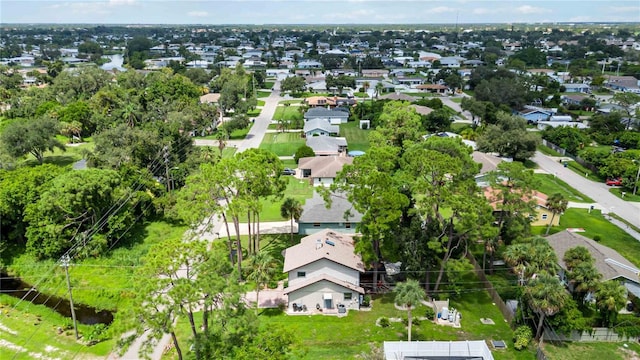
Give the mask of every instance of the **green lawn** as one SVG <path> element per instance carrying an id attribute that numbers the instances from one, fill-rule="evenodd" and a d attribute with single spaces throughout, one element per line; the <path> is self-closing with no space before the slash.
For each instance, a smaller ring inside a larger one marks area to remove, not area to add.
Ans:
<path id="1" fill-rule="evenodd" d="M 393 322 L 386 328 L 376 326 L 376 320 L 381 317 L 394 318 L 406 318 L 406 311 L 396 309 L 393 303 L 394 293 L 372 298 L 372 311 L 350 311 L 348 316 L 339 318 L 334 316 L 311 315 L 286 315 L 275 309 L 263 310 L 260 315 L 261 325 L 268 328 L 276 324 L 292 330 L 298 342 L 297 351 L 293 359 L 352 359 L 357 355 L 370 349 L 370 344 L 381 347 L 383 341 L 406 341 L 407 329 L 402 323 Z M 412 340 L 503 340 L 507 343 L 508 349 L 492 352 L 495 359 L 502 360 L 521 359 L 532 360 L 536 357 L 532 351 L 517 352 L 513 350 L 512 331 L 486 292 L 478 289 L 472 289 L 460 297 L 451 299 L 451 305 L 463 313 L 462 328 L 436 325 L 427 320 L 417 321 L 412 328 Z M 181 318 L 178 324 L 180 341 L 185 345 L 190 335 L 187 318 Z M 413 310 L 414 317 L 422 317 L 427 309 L 423 304 Z M 485 325 L 480 322 L 480 318 L 490 318 L 494 320 L 495 325 Z M 478 282 L 476 278 L 471 272 L 464 281 Z M 165 358 L 175 359 L 175 353 L 171 353 Z M 199 321 L 202 316 L 195 316 Z M 183 344 L 183 349 L 189 348 Z"/>
<path id="2" fill-rule="evenodd" d="M 548 147 L 541 144 L 540 143 L 537 147 L 537 150 L 546 155 L 551 156 L 557 157 L 561 157 L 564 155 L 562 155 L 556 151 Z"/>
<path id="3" fill-rule="evenodd" d="M 0 332 L 0 340 L 8 343 L 0 347 L 0 359 L 27 360 L 41 358 L 52 359 L 50 358 L 67 359 L 74 358 L 80 353 L 79 359 L 104 358 L 108 355 L 115 344 L 114 340 L 103 341 L 91 346 L 87 346 L 75 340 L 72 322 L 68 319 L 42 305 L 33 305 L 28 302 L 22 302 L 16 306 L 18 299 L 5 295 L 0 295 L 0 312 L 2 316 L 0 323 L 3 328 Z M 97 327 L 79 324 L 79 332 L 88 336 Z M 18 348 L 9 348 L 10 343 L 25 350 L 18 352 Z M 57 329 L 62 327 L 63 331 L 59 334 Z M 93 335 L 99 335 L 96 330 Z"/>
<path id="4" fill-rule="evenodd" d="M 260 115 L 261 111 L 261 109 L 256 109 L 258 108 L 251 110 L 247 111 L 247 114 L 245 114 L 249 117 L 256 117 Z"/>
<path id="5" fill-rule="evenodd" d="M 265 89 L 269 89 L 273 88 L 273 87 L 275 83 L 275 81 L 265 81 L 263 86 L 264 86 Z"/>
<path id="6" fill-rule="evenodd" d="M 606 179 L 602 178 L 597 172 L 594 172 L 586 168 L 577 162 L 575 161 L 568 161 L 567 164 L 569 169 L 570 169 L 580 175 L 591 180 L 596 181 L 604 182 Z"/>
<path id="7" fill-rule="evenodd" d="M 260 148 L 271 151 L 279 156 L 293 156 L 299 147 L 305 145 L 305 139 L 301 137 L 301 133 L 266 133 L 261 145 L 260 143 Z"/>
<path id="8" fill-rule="evenodd" d="M 462 101 L 462 97 L 450 97 L 450 99 L 452 102 L 460 104 Z"/>
<path id="9" fill-rule="evenodd" d="M 633 189 L 623 188 L 610 188 L 609 192 L 622 199 L 626 201 L 639 202 L 640 202 L 640 192 L 638 191 L 637 190 L 636 195 L 633 195 Z M 624 197 L 622 196 L 622 192 L 625 192 Z"/>
<path id="10" fill-rule="evenodd" d="M 258 98 L 262 98 L 267 97 L 272 93 L 269 91 L 257 91 L 256 93 L 256 97 Z"/>
<path id="11" fill-rule="evenodd" d="M 304 101 L 303 100 L 297 99 L 293 100 L 287 100 L 279 101 L 278 105 L 291 104 L 300 104 Z"/>
<path id="12" fill-rule="evenodd" d="M 262 210 L 260 213 L 260 220 L 265 222 L 274 221 L 283 221 L 289 219 L 281 217 L 280 212 L 280 208 L 285 198 L 290 197 L 297 199 L 300 203 L 304 205 L 305 201 L 313 196 L 314 189 L 310 184 L 308 180 L 304 180 L 298 179 L 293 176 L 288 176 L 289 182 L 285 191 L 285 197 L 280 199 L 271 199 L 261 200 Z M 293 168 L 294 166 L 284 165 Z"/>
<path id="13" fill-rule="evenodd" d="M 304 115 L 299 112 L 299 106 L 278 106 L 273 116 L 273 120 L 302 120 Z"/>
<path id="14" fill-rule="evenodd" d="M 537 190 L 549 196 L 553 195 L 555 193 L 560 193 L 569 201 L 576 202 L 593 203 L 593 200 L 572 187 L 556 176 L 549 174 L 533 174 L 538 183 Z"/>
<path id="15" fill-rule="evenodd" d="M 599 243 L 609 247 L 617 251 L 635 265 L 640 267 L 640 242 L 616 226 L 612 224 L 603 216 L 599 210 L 594 210 L 590 213 L 585 209 L 580 209 L 570 208 L 560 217 L 560 226 L 552 228 L 550 233 L 555 233 L 563 230 L 567 228 L 582 228 L 586 231 L 579 234 L 592 239 L 599 239 Z M 540 227 L 532 227 L 532 233 L 541 235 L 547 230 L 545 225 Z"/>
<path id="16" fill-rule="evenodd" d="M 574 360 L 595 359 L 622 360 L 637 359 L 640 354 L 640 345 L 634 342 L 620 343 L 609 343 L 605 342 L 591 343 L 564 342 L 562 343 L 547 343 L 543 345 L 543 350 L 549 360 Z"/>
<path id="17" fill-rule="evenodd" d="M 340 125 L 340 137 L 346 137 L 349 150 L 358 150 L 366 152 L 369 148 L 369 142 L 368 137 L 370 130 L 363 130 L 359 128 L 359 123 L 355 121 L 354 122 L 350 122 Z"/>
<path id="18" fill-rule="evenodd" d="M 264 106 L 266 103 L 264 100 L 257 100 L 257 106 Z"/>

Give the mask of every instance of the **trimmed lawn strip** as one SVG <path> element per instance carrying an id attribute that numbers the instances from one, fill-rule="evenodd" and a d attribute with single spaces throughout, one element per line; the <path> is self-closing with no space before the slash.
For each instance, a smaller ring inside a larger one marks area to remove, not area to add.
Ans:
<path id="1" fill-rule="evenodd" d="M 617 187 L 613 187 L 609 189 L 609 192 L 621 199 L 627 201 L 636 202 L 640 202 L 640 192 L 636 191 L 636 195 L 633 195 L 633 189 L 621 188 Z M 625 194 L 624 197 L 622 196 L 622 192 L 626 193 Z"/>
<path id="2" fill-rule="evenodd" d="M 584 177 L 594 181 L 605 182 L 606 179 L 602 178 L 597 172 L 594 172 L 586 168 L 577 162 L 575 161 L 568 161 L 567 164 L 568 168 L 580 175 Z"/>
<path id="3" fill-rule="evenodd" d="M 271 92 L 269 91 L 263 91 L 261 90 L 256 92 L 256 98 L 264 98 L 270 96 Z"/>
<path id="4" fill-rule="evenodd" d="M 354 121 L 346 123 L 340 125 L 340 136 L 346 138 L 349 150 L 353 150 L 368 151 L 370 145 L 368 140 L 369 130 L 363 130 L 359 128 L 359 123 Z"/>
<path id="5" fill-rule="evenodd" d="M 305 139 L 301 137 L 300 133 L 288 133 L 266 133 L 264 138 L 260 146 L 261 149 L 265 149 L 271 151 L 279 156 L 293 156 L 297 149 L 305 144 Z"/>
<path id="6" fill-rule="evenodd" d="M 562 155 L 556 151 L 544 145 L 540 144 L 537 146 L 537 150 L 546 155 L 556 157 L 563 157 L 563 155 Z"/>
<path id="7" fill-rule="evenodd" d="M 108 355 L 115 344 L 115 340 L 103 341 L 91 346 L 82 345 L 87 336 L 79 341 L 75 340 L 71 319 L 65 317 L 42 305 L 34 305 L 28 302 L 22 302 L 16 306 L 18 299 L 2 294 L 0 298 L 0 311 L 2 315 L 2 325 L 16 333 L 12 334 L 6 331 L 0 331 L 0 339 L 9 342 L 26 350 L 18 352 L 4 346 L 0 346 L 0 359 L 19 359 L 54 358 L 67 359 L 74 358 L 79 354 L 89 354 L 103 358 Z M 78 323 L 79 332 L 83 334 L 90 334 L 95 327 Z M 65 329 L 62 333 L 58 334 L 58 328 Z M 82 355 L 78 358 L 87 358 Z"/>
<path id="8" fill-rule="evenodd" d="M 299 106 L 278 106 L 274 114 L 272 119 L 277 121 L 278 120 L 285 120 L 289 121 L 298 120 L 303 120 L 303 114 L 299 110 Z"/>
<path id="9" fill-rule="evenodd" d="M 551 228 L 550 234 L 556 233 L 567 228 L 582 228 L 586 231 L 579 234 L 591 239 L 599 239 L 598 242 L 603 245 L 612 248 L 621 254 L 636 266 L 640 267 L 640 242 L 616 226 L 612 224 L 601 214 L 600 210 L 592 210 L 590 214 L 587 209 L 581 209 L 571 208 L 566 210 L 560 219 L 560 226 Z M 546 230 L 546 226 L 532 227 L 532 234 L 542 235 Z"/>
<path id="10" fill-rule="evenodd" d="M 632 229 L 637 232 L 640 233 L 640 228 L 639 228 L 632 224 L 628 222 L 616 214 L 614 213 L 609 213 L 610 216 L 624 223 Z"/>
<path id="11" fill-rule="evenodd" d="M 542 349 L 549 360 L 581 360 L 590 358 L 593 359 L 624 360 L 637 358 L 640 353 L 640 345 L 632 342 L 617 343 L 599 342 L 588 343 L 584 342 L 567 342 L 557 343 L 545 343 Z"/>
<path id="12" fill-rule="evenodd" d="M 549 174 L 533 174 L 538 183 L 537 190 L 549 196 L 553 195 L 555 193 L 561 193 L 568 201 L 588 203 L 595 203 L 592 199 L 578 191 L 556 176 Z"/>

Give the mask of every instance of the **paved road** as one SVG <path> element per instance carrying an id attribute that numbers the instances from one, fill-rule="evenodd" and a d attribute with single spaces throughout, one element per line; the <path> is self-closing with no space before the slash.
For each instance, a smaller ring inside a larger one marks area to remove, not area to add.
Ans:
<path id="1" fill-rule="evenodd" d="M 597 203 L 604 213 L 612 212 L 619 216 L 640 229 L 640 210 L 635 204 L 624 201 L 609 192 L 609 187 L 602 183 L 589 180 L 576 173 L 570 169 L 565 167 L 557 160 L 537 151 L 533 159 L 538 164 L 540 168 L 552 174 L 557 174 L 557 176 L 568 184 L 591 198 Z"/>

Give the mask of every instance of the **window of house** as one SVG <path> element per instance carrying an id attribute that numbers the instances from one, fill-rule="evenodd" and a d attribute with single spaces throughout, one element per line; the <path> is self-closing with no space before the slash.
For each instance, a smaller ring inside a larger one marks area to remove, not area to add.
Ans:
<path id="1" fill-rule="evenodd" d="M 352 298 L 352 293 L 350 292 L 346 293 L 343 293 L 344 297 L 345 302 L 347 300 L 351 300 Z"/>
<path id="2" fill-rule="evenodd" d="M 351 223 L 348 222 L 344 224 L 345 228 L 350 229 L 351 227 Z"/>
<path id="3" fill-rule="evenodd" d="M 298 271 L 300 272 L 297 272 L 297 276 L 298 278 L 302 278 L 306 277 L 306 272 L 302 271 Z"/>
<path id="4" fill-rule="evenodd" d="M 546 214 L 542 214 L 542 220 L 547 220 L 548 215 Z"/>
<path id="5" fill-rule="evenodd" d="M 320 223 L 313 223 L 313 227 L 320 227 Z"/>

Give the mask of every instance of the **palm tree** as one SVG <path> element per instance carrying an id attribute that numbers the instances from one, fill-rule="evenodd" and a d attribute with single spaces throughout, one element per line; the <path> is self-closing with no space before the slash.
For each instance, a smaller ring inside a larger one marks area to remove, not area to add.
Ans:
<path id="1" fill-rule="evenodd" d="M 259 251 L 252 257 L 251 266 L 252 270 L 247 279 L 255 282 L 256 288 L 256 314 L 259 306 L 259 289 L 269 283 L 275 272 L 274 259 L 271 255 L 264 251 Z"/>
<path id="2" fill-rule="evenodd" d="M 369 81 L 365 81 L 362 86 L 365 94 L 364 96 L 367 96 L 367 91 L 369 87 L 370 89 L 370 83 Z"/>
<path id="3" fill-rule="evenodd" d="M 226 147 L 228 138 L 229 138 L 229 135 L 227 130 L 223 128 L 218 128 L 218 130 L 216 133 L 215 137 L 218 141 L 218 147 L 220 154 L 221 158 L 224 148 Z"/>
<path id="4" fill-rule="evenodd" d="M 598 287 L 602 276 L 592 262 L 582 262 L 569 271 L 568 274 L 569 281 L 573 284 L 573 290 L 577 298 L 583 303 L 586 293 L 595 291 Z"/>
<path id="5" fill-rule="evenodd" d="M 542 334 L 545 317 L 554 315 L 563 307 L 570 297 L 564 287 L 556 277 L 545 273 L 541 273 L 526 286 L 524 291 L 525 295 L 529 301 L 529 306 L 539 315 L 539 319 L 535 339 L 539 340 Z"/>
<path id="6" fill-rule="evenodd" d="M 526 268 L 526 264 L 528 257 L 529 253 L 529 249 L 527 244 L 512 244 L 506 248 L 503 254 L 503 258 L 508 265 L 512 266 L 517 273 L 519 277 L 519 284 L 524 286 L 524 276 Z"/>
<path id="7" fill-rule="evenodd" d="M 383 92 L 384 88 L 384 86 L 381 82 L 377 82 L 375 86 L 375 91 L 376 99 L 378 99 L 379 95 Z"/>
<path id="8" fill-rule="evenodd" d="M 290 219 L 290 225 L 291 243 L 293 243 L 293 222 L 294 220 L 298 221 L 302 213 L 302 207 L 299 201 L 290 197 L 285 199 L 285 200 L 281 206 L 281 216 Z"/>
<path id="9" fill-rule="evenodd" d="M 567 209 L 568 203 L 567 199 L 560 193 L 555 193 L 548 198 L 546 204 L 547 209 L 552 212 L 552 217 L 550 221 L 546 230 L 545 235 L 548 235 L 553 222 L 556 215 L 563 212 Z"/>
<path id="10" fill-rule="evenodd" d="M 625 305 L 627 296 L 627 289 L 621 284 L 614 280 L 601 282 L 596 294 L 596 304 L 601 313 L 603 320 L 610 325 L 612 324 L 619 310 Z"/>
<path id="11" fill-rule="evenodd" d="M 417 280 L 409 279 L 402 283 L 398 283 L 394 291 L 396 292 L 395 303 L 403 306 L 407 308 L 408 316 L 408 341 L 411 342 L 412 324 L 412 316 L 411 311 L 413 307 L 420 303 L 420 301 L 424 299 L 426 293 Z"/>

